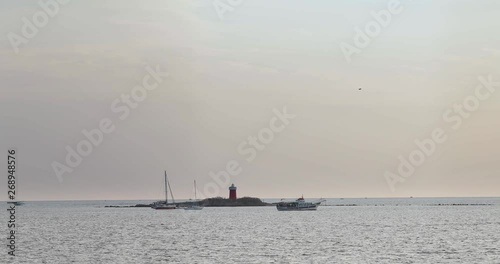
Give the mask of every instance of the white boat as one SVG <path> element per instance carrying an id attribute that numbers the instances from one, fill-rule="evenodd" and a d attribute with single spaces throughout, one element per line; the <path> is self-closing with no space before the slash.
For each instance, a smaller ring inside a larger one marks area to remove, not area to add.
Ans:
<path id="1" fill-rule="evenodd" d="M 283 201 L 276 204 L 277 210 L 280 211 L 313 211 L 317 210 L 317 208 L 323 201 L 324 200 L 320 200 L 316 202 L 306 202 L 303 197 L 300 198 L 295 201 L 289 202 L 287 202 Z"/>
<path id="2" fill-rule="evenodd" d="M 183 208 L 186 210 L 201 210 L 205 207 L 197 205 L 196 204 L 197 200 L 196 193 L 197 195 L 196 181 L 194 181 L 194 188 L 195 196 L 194 200 L 191 205 L 188 205 L 190 206 Z"/>
<path id="3" fill-rule="evenodd" d="M 194 205 L 192 206 L 186 207 L 183 209 L 188 210 L 201 210 L 205 207 L 199 206 Z"/>
<path id="4" fill-rule="evenodd" d="M 152 204 L 151 208 L 158 210 L 168 210 L 177 209 L 177 206 L 175 205 L 175 201 L 169 184 L 166 172 L 165 170 L 165 200 L 163 201 L 158 201 Z M 168 201 L 168 190 L 170 190 L 170 193 L 172 198 L 173 204 L 169 204 Z"/>

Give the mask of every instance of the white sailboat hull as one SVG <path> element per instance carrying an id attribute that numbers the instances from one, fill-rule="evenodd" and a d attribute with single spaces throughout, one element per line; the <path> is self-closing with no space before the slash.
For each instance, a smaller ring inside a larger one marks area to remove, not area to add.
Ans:
<path id="1" fill-rule="evenodd" d="M 193 207 L 189 207 L 183 208 L 186 210 L 201 210 L 205 207 L 197 206 L 191 206 Z"/>

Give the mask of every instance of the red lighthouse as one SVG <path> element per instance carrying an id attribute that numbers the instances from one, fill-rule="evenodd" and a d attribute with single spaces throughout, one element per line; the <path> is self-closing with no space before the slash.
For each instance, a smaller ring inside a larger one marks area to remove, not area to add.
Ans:
<path id="1" fill-rule="evenodd" d="M 236 200 L 237 198 L 237 194 L 236 192 L 237 188 L 233 183 L 229 188 L 229 199 L 232 200 Z"/>

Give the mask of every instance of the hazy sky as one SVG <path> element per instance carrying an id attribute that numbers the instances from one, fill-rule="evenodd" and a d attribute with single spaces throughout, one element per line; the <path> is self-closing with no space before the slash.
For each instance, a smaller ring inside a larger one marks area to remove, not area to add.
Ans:
<path id="1" fill-rule="evenodd" d="M 229 179 L 238 187 L 238 196 L 276 197 L 382 197 L 405 196 L 500 196 L 500 86 L 458 125 L 458 113 L 446 111 L 475 93 L 481 75 L 500 83 L 500 1 L 401 1 L 400 9 L 361 52 L 347 61 L 339 45 L 346 43 L 353 45 L 357 27 L 362 30 L 375 19 L 370 13 L 386 9 L 389 1 L 282 1 L 244 0 L 219 17 L 212 1 L 186 1 L 74 0 L 60 7 L 36 35 L 21 44 L 17 55 L 9 39 L 15 34 L 22 36 L 23 25 L 42 9 L 36 1 L 0 1 L 0 144 L 3 176 L 6 172 L 7 149 L 14 146 L 18 151 L 19 200 L 114 199 L 162 199 L 163 171 L 167 169 L 175 197 L 188 199 L 192 194 L 192 181 L 197 179 L 200 197 L 206 195 L 205 186 L 216 183 L 209 173 L 225 170 L 227 163 L 235 159 L 242 171 Z M 397 173 L 400 155 L 407 158 L 416 148 L 414 140 L 428 138 L 439 127 L 448 137 L 405 182 L 398 183 L 392 193 L 384 176 L 387 171 Z M 103 118 L 111 120 L 115 128 L 71 173 L 65 173 L 60 182 L 53 168 L 54 161 L 66 165 L 67 146 L 74 149 L 85 137 L 81 131 L 96 129 Z M 112 104 L 141 84 L 148 68 L 157 66 L 170 75 L 125 117 L 111 109 Z M 250 162 L 237 150 L 244 141 L 269 127 L 276 111 L 285 109 L 295 116 Z M 221 187 L 218 196 L 228 196 L 227 184 Z M 1 186 L 6 194 L 6 177 L 2 177 Z"/>

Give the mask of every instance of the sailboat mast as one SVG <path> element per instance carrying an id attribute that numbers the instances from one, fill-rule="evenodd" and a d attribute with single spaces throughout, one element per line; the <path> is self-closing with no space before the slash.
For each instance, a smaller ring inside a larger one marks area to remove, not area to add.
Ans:
<path id="1" fill-rule="evenodd" d="M 197 199 L 197 191 L 196 184 L 196 180 L 194 180 L 194 185 L 195 191 L 194 189 L 195 193 L 195 202 Z"/>
<path id="2" fill-rule="evenodd" d="M 168 192 L 167 179 L 167 175 L 165 170 L 165 200 L 167 205 L 168 203 Z"/>

